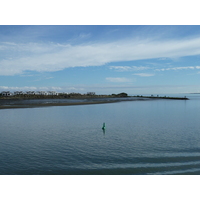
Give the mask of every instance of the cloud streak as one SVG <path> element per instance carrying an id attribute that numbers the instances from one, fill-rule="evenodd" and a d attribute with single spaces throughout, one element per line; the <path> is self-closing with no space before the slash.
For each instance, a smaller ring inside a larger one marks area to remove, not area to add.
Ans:
<path id="1" fill-rule="evenodd" d="M 136 74 L 132 74 L 134 75 L 142 77 L 150 77 L 155 75 L 156 74 L 144 73 L 134 73 Z"/>
<path id="2" fill-rule="evenodd" d="M 11 92 L 16 91 L 55 91 L 60 92 L 67 91 L 71 92 L 69 91 L 83 91 L 84 89 L 85 88 L 75 86 L 69 87 L 56 87 L 52 86 L 46 87 L 42 87 L 28 86 L 18 87 L 4 86 L 0 86 L 0 91 L 13 91 Z"/>
<path id="3" fill-rule="evenodd" d="M 20 43 L 0 43 L 0 75 L 12 75 L 21 74 L 28 70 L 30 71 L 45 72 L 50 72 L 64 70 L 62 69 L 73 67 L 78 67 L 101 66 L 109 63 L 121 61 L 130 61 L 155 58 L 163 58 L 161 57 L 170 58 L 196 55 L 200 55 L 200 37 L 184 40 L 155 41 L 156 40 L 145 40 L 129 39 L 112 42 L 104 43 L 95 42 L 86 44 L 75 45 L 51 43 L 28 43 L 24 44 Z M 134 70 L 134 67 L 130 68 L 126 66 L 118 66 L 118 70 Z"/>
<path id="4" fill-rule="evenodd" d="M 145 70 L 149 69 L 149 67 L 139 66 L 141 67 L 133 66 L 129 67 L 131 66 L 111 66 L 108 68 L 113 69 L 120 72 L 131 71 L 138 71 Z"/>
<path id="5" fill-rule="evenodd" d="M 120 72 L 129 71 L 132 69 L 130 66 L 111 66 L 108 68 L 116 70 Z"/>
<path id="6" fill-rule="evenodd" d="M 106 80 L 110 82 L 114 82 L 117 83 L 115 82 L 120 83 L 127 82 L 131 82 L 131 80 L 127 78 L 123 77 L 107 77 Z"/>
<path id="7" fill-rule="evenodd" d="M 181 70 L 185 70 L 192 69 L 192 70 L 196 69 L 200 69 L 200 66 L 188 66 L 186 67 L 175 67 L 167 68 L 157 69 L 154 71 L 164 71 L 175 70 L 173 71 Z"/>

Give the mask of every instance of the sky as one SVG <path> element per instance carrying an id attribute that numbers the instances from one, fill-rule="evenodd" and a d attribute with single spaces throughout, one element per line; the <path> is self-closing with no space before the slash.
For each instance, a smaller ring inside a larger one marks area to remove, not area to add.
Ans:
<path id="1" fill-rule="evenodd" d="M 97 94 L 109 94 L 125 92 L 131 95 L 151 94 L 194 93 L 200 92 L 200 26 L 184 25 L 87 25 L 0 25 L 0 91 L 38 91 L 75 92 L 81 93 L 94 92 Z"/>

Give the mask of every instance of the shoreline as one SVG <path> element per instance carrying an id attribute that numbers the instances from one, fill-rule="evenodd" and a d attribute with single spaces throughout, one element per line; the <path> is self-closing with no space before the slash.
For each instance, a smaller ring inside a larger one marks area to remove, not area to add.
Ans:
<path id="1" fill-rule="evenodd" d="M 130 96 L 132 97 L 120 98 L 115 98 L 117 99 L 111 98 L 90 98 L 90 100 L 89 101 L 69 102 L 33 102 L 34 100 L 38 101 L 36 100 L 40 101 L 40 99 L 0 99 L 0 110 L 3 109 L 7 109 L 26 108 L 32 108 L 43 107 L 62 106 L 68 106 L 85 105 L 104 104 L 110 103 L 114 103 L 126 101 L 143 101 L 160 99 L 173 100 L 188 100 L 188 98 L 172 97 L 150 97 L 144 96 L 140 97 L 136 96 Z M 52 100 L 52 101 L 56 99 L 42 99 L 45 100 Z M 73 98 L 75 99 L 70 99 L 73 100 L 77 100 L 77 98 Z M 1 104 L 1 101 L 5 103 Z"/>
<path id="2" fill-rule="evenodd" d="M 68 106 L 85 105 L 101 104 L 112 103 L 122 102 L 118 100 L 115 101 L 104 101 L 88 102 L 75 102 L 59 103 L 49 103 L 33 104 L 22 104 L 18 105 L 20 104 L 4 105 L 0 105 L 0 110 L 3 109 L 8 109 L 25 108 L 31 108 L 44 107 L 61 106 Z"/>

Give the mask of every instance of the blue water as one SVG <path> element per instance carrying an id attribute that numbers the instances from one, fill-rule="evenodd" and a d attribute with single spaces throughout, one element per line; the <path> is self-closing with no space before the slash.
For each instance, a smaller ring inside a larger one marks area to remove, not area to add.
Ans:
<path id="1" fill-rule="evenodd" d="M 38 175 L 54 174 L 61 175 L 70 174 L 74 175 L 79 174 L 126 174 L 130 175 L 141 174 L 200 174 L 200 125 L 199 121 L 200 117 L 200 95 L 195 94 L 191 94 L 188 101 L 182 100 L 164 100 L 132 101 L 103 104 L 71 106 L 9 109 L 0 110 L 0 174 L 19 174 Z M 101 129 L 103 122 L 107 123 L 105 132 Z"/>

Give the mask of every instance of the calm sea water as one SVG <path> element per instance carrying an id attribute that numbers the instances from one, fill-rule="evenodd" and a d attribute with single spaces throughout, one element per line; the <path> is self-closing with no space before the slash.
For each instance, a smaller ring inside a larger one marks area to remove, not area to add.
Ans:
<path id="1" fill-rule="evenodd" d="M 46 107 L 35 108 L 7 109 L 0 110 L 0 174 L 7 174 L 11 175 L 16 174 L 40 175 L 53 174 L 62 175 L 69 174 L 73 175 L 80 174 L 114 174 L 118 175 L 125 174 L 131 175 L 142 174 L 200 174 L 200 95 L 190 95 L 188 101 L 182 100 L 161 100 L 133 101 L 105 104 L 70 106 Z M 104 121 L 106 124 L 106 131 L 101 130 Z"/>

